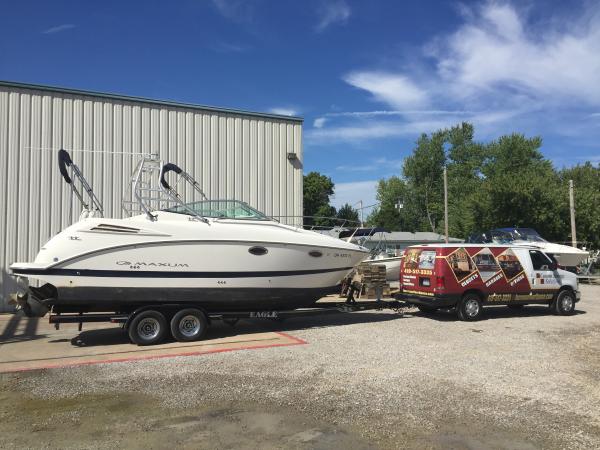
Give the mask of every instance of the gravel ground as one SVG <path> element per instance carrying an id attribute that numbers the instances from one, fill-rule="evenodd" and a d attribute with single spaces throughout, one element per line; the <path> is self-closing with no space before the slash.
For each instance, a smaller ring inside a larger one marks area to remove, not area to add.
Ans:
<path id="1" fill-rule="evenodd" d="M 546 307 L 532 306 L 516 311 L 498 307 L 487 309 L 486 320 L 470 323 L 457 321 L 452 313 L 423 314 L 413 309 L 400 314 L 391 311 L 292 319 L 280 324 L 265 322 L 265 327 L 283 331 L 308 341 L 307 345 L 145 361 L 68 368 L 0 376 L 0 429 L 3 446 L 96 448 L 121 446 L 134 448 L 176 446 L 194 448 L 478 448 L 600 448 L 600 287 L 584 286 L 576 315 L 568 317 L 551 316 Z M 236 329 L 242 334 L 246 326 L 241 322 Z"/>

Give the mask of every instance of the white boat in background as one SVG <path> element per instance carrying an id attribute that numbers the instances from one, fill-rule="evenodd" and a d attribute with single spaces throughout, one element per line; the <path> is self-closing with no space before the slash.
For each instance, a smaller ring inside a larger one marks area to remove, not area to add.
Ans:
<path id="1" fill-rule="evenodd" d="M 381 264 L 385 265 L 386 269 L 386 281 L 391 282 L 399 281 L 400 277 L 400 268 L 402 256 L 389 256 L 385 254 L 378 254 L 363 261 L 363 263 L 376 264 Z"/>
<path id="2" fill-rule="evenodd" d="M 565 267 L 575 267 L 585 261 L 589 256 L 589 252 L 572 246 L 549 242 L 539 235 L 537 231 L 531 228 L 515 228 L 500 228 L 491 230 L 485 233 L 470 236 L 467 242 L 476 243 L 486 243 L 507 244 L 527 246 L 536 246 L 546 253 L 554 257 L 560 266 Z"/>
<path id="3" fill-rule="evenodd" d="M 209 311 L 285 310 L 309 306 L 334 288 L 370 252 L 366 248 L 328 236 L 279 223 L 242 202 L 233 200 L 208 200 L 192 177 L 174 164 L 166 164 L 154 157 L 143 158 L 132 177 L 131 200 L 124 200 L 124 206 L 138 205 L 141 213 L 124 219 L 102 218 L 102 206 L 66 151 L 61 151 L 58 156 L 61 173 L 88 212 L 77 222 L 50 239 L 41 249 L 33 262 L 16 262 L 9 269 L 21 280 L 22 290 L 16 300 L 28 316 L 43 316 L 51 309 L 56 313 L 107 311 L 130 312 L 142 305 L 192 303 Z M 200 201 L 185 203 L 167 181 L 166 175 L 188 183 L 188 191 L 193 190 Z M 43 286 L 35 288 L 29 280 L 42 281 Z M 157 203 L 171 205 L 156 209 L 151 206 Z M 81 181 L 81 192 L 73 185 L 76 180 Z"/>
<path id="4" fill-rule="evenodd" d="M 381 238 L 379 240 L 368 256 L 361 263 L 384 265 L 386 268 L 386 281 L 391 282 L 399 281 L 402 256 L 390 254 L 388 251 L 384 236 L 387 231 L 382 228 L 356 228 L 354 229 L 346 230 L 339 233 L 339 238 L 348 240 L 350 242 L 354 242 L 362 246 L 376 234 L 379 234 Z"/>

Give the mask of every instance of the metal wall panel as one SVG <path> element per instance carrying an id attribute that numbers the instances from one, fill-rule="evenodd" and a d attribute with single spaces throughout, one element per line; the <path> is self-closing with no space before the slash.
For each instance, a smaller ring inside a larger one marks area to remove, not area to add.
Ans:
<path id="1" fill-rule="evenodd" d="M 157 153 L 163 158 L 181 166 L 196 178 L 209 198 L 239 199 L 272 216 L 302 216 L 302 123 L 298 120 L 257 114 L 148 101 L 143 99 L 139 101 L 111 96 L 0 84 L 0 212 L 0 269 L 2 273 L 0 296 L 0 311 L 11 310 L 7 303 L 9 293 L 15 290 L 14 280 L 8 273 L 8 267 L 12 262 L 33 260 L 39 249 L 49 238 L 78 219 L 81 207 L 72 200 L 69 189 L 60 176 L 57 165 L 57 151 L 61 148 L 69 150 L 75 163 L 80 167 L 102 202 L 107 217 L 122 217 L 121 200 L 140 153 Z M 289 152 L 298 154 L 298 160 L 287 160 Z M 298 223 L 293 218 L 283 222 Z"/>

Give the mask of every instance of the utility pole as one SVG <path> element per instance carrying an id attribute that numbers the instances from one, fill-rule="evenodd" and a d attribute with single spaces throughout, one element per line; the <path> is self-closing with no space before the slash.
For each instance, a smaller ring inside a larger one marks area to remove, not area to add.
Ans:
<path id="1" fill-rule="evenodd" d="M 357 203 L 359 203 L 360 219 L 360 225 L 362 229 L 364 226 L 364 215 L 363 217 L 364 212 L 363 205 L 363 201 L 361 200 Z"/>
<path id="2" fill-rule="evenodd" d="M 449 242 L 448 223 L 448 193 L 447 188 L 448 190 L 447 181 L 447 168 L 448 167 L 444 166 L 443 176 L 444 182 L 444 215 L 445 237 L 445 242 L 447 243 Z"/>
<path id="3" fill-rule="evenodd" d="M 569 188 L 570 210 L 571 232 L 572 242 L 572 246 L 575 247 L 577 246 L 576 230 L 575 217 L 575 210 L 574 195 L 573 180 L 569 180 Z"/>

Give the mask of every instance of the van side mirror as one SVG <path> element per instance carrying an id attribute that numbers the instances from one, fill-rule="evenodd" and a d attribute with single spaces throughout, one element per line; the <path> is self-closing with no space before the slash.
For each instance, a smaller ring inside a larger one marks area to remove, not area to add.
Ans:
<path id="1" fill-rule="evenodd" d="M 556 271 L 558 268 L 558 264 L 554 261 L 552 261 L 549 266 L 549 270 L 554 271 Z"/>

